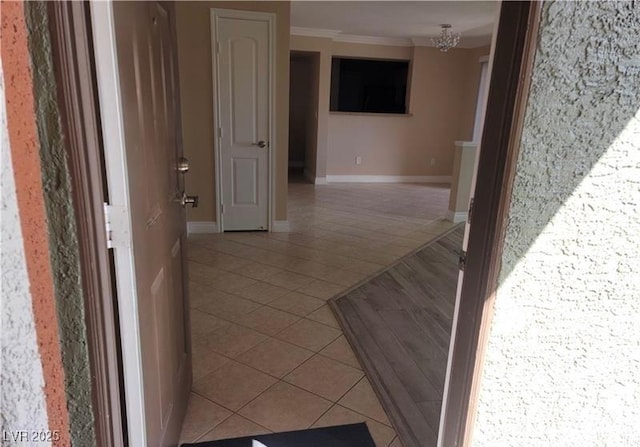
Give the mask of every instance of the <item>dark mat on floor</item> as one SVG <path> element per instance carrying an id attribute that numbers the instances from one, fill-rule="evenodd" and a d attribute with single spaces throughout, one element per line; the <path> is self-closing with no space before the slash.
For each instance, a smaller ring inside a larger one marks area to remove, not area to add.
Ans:
<path id="1" fill-rule="evenodd" d="M 365 423 L 352 424 L 296 431 L 285 432 L 230 439 L 188 444 L 182 444 L 183 447 L 263 447 L 258 444 L 254 445 L 253 440 L 258 441 L 266 447 L 376 447 L 374 442 Z"/>

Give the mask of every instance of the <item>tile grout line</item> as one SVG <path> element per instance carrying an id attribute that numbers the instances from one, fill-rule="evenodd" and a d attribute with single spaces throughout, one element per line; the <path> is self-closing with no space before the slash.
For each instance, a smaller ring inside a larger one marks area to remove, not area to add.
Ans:
<path id="1" fill-rule="evenodd" d="M 341 329 L 308 317 L 326 305 L 333 315 L 331 304 L 333 300 L 378 274 L 390 264 L 395 264 L 405 256 L 394 254 L 377 264 L 382 267 L 369 273 L 365 263 L 374 264 L 361 251 L 366 250 L 366 240 L 375 241 L 378 234 L 390 241 L 370 249 L 372 253 L 387 254 L 386 246 L 394 253 L 411 253 L 414 240 L 418 245 L 413 250 L 421 248 L 420 240 L 434 236 L 425 230 L 438 225 L 440 215 L 424 223 L 419 216 L 405 216 L 393 219 L 390 214 L 393 210 L 378 212 L 374 205 L 358 207 L 358 212 L 349 212 L 348 208 L 353 206 L 359 187 L 344 200 L 331 207 L 332 198 L 325 195 L 316 199 L 312 189 L 291 199 L 290 203 L 302 204 L 308 203 L 311 196 L 311 206 L 290 206 L 290 214 L 296 214 L 302 218 L 312 210 L 326 211 L 326 217 L 316 216 L 306 220 L 300 231 L 291 234 L 313 233 L 306 241 L 281 239 L 267 234 L 253 237 L 249 241 L 238 238 L 214 238 L 214 244 L 206 244 L 204 239 L 189 241 L 221 258 L 230 257 L 248 265 L 263 266 L 296 275 L 312 281 L 292 289 L 265 281 L 268 275 L 260 278 L 244 274 L 241 265 L 229 269 L 216 267 L 221 264 L 189 260 L 220 272 L 220 276 L 231 274 L 252 280 L 251 284 L 229 292 L 210 285 L 194 281 L 214 293 L 218 291 L 253 303 L 259 306 L 241 315 L 249 315 L 265 308 L 285 313 L 297 319 L 279 329 L 272 335 L 246 325 L 204 310 L 200 307 L 191 307 L 206 315 L 210 315 L 224 322 L 242 327 L 264 336 L 262 340 L 232 358 L 207 347 L 208 351 L 275 379 L 274 383 L 236 411 L 225 409 L 260 426 L 257 422 L 240 414 L 241 410 L 281 382 L 332 403 L 311 425 L 315 423 L 334 407 L 338 405 L 375 422 L 388 425 L 337 403 L 367 376 L 356 355 L 360 368 L 355 368 L 349 364 L 321 353 L 345 334 Z M 290 342 L 276 337 L 303 320 L 339 331 L 338 335 L 318 349 L 312 349 L 292 343 L 312 355 L 279 378 L 259 370 L 239 359 L 244 354 L 271 340 L 286 343 Z M 327 398 L 286 381 L 285 377 L 318 356 L 328 359 L 346 367 L 356 369 L 362 373 L 360 379 L 335 400 Z M 275 302 L 292 293 L 297 293 L 323 302 L 320 306 L 302 315 L 272 305 Z M 291 268 L 296 262 L 303 262 L 323 268 L 348 271 L 353 276 L 362 276 L 364 280 L 352 282 L 348 278 L 341 284 L 332 282 L 330 275 L 314 276 Z M 245 288 L 260 287 L 260 284 L 267 284 L 286 289 L 286 293 L 265 303 L 240 295 Z M 322 281 L 342 289 L 325 300 L 300 291 L 313 281 Z M 376 228 L 366 227 L 359 235 L 347 230 L 361 222 L 367 222 L 375 218 L 382 223 Z M 200 439 L 228 419 L 230 415 L 201 435 Z M 356 254 L 339 249 L 339 245 L 352 247 Z M 234 243 L 244 255 L 232 254 Z M 252 259 L 255 253 L 266 256 L 260 260 Z M 388 427 L 394 430 L 394 436 L 387 445 L 393 443 L 397 437 L 394 427 Z M 392 202 L 403 193 L 393 195 L 387 203 Z M 215 401 L 195 393 L 209 402 L 219 406 Z M 314 245 L 315 241 L 328 244 L 320 247 Z M 334 196 L 338 193 L 336 188 L 329 193 Z M 272 253 L 274 262 L 267 260 Z M 218 368 L 202 377 L 216 372 Z M 222 241 L 217 247 L 215 241 Z M 354 349 L 348 344 L 352 354 Z M 403 191 L 409 188 L 402 186 Z"/>
<path id="2" fill-rule="evenodd" d="M 329 300 L 338 295 L 344 293 L 341 291 L 325 300 L 324 299 L 305 294 L 296 290 L 290 290 L 285 294 L 267 303 L 262 303 L 242 296 L 232 292 L 227 292 L 212 287 L 213 291 L 218 291 L 260 305 L 260 307 L 248 312 L 249 313 L 255 312 L 257 310 L 262 307 L 269 307 L 272 309 L 276 310 L 295 316 L 313 321 L 328 327 L 332 327 L 323 323 L 307 318 L 308 316 L 329 303 Z M 307 314 L 303 316 L 281 309 L 270 306 L 271 303 L 291 293 L 292 292 L 296 292 L 311 298 L 313 298 L 324 302 L 325 303 Z M 193 308 L 218 318 L 224 319 L 227 321 L 234 322 L 232 321 L 206 311 L 202 309 L 202 306 L 196 306 L 191 308 Z M 194 280 L 190 280 L 199 285 L 205 287 L 211 287 Z M 333 327 L 334 329 L 338 328 Z"/>
<path id="3" fill-rule="evenodd" d="M 366 261 L 366 260 L 341 253 L 337 253 L 334 251 L 322 249 L 323 248 L 310 247 L 292 242 L 286 242 L 287 244 L 294 245 L 301 247 L 306 248 L 333 255 L 337 255 L 347 257 L 361 261 Z M 265 248 L 246 243 L 240 242 L 236 242 L 249 247 L 272 252 L 274 253 L 283 254 L 281 250 L 275 250 L 271 248 Z M 210 247 L 204 246 L 207 250 L 214 251 L 239 258 L 241 257 L 224 252 L 215 249 Z M 322 264 L 322 262 L 314 259 L 305 258 L 298 256 L 293 256 L 300 259 L 312 261 Z M 261 263 L 267 265 L 272 265 L 270 264 L 266 264 L 258 260 L 253 262 Z M 333 265 L 327 264 L 323 264 L 328 266 L 333 267 Z M 360 247 L 353 247 L 357 249 Z M 321 237 L 316 239 L 322 239 Z M 247 259 L 242 257 L 241 259 Z M 279 268 L 287 269 L 283 267 Z M 399 236 L 397 235 L 391 235 L 394 236 Z"/>
<path id="4" fill-rule="evenodd" d="M 277 381 L 258 394 L 248 402 L 235 411 L 212 399 L 203 395 L 196 391 L 192 390 L 191 392 L 233 413 L 237 414 L 258 424 L 259 423 L 239 413 L 244 408 L 280 382 L 291 386 L 320 398 L 329 402 L 333 405 L 337 405 L 339 401 L 359 383 L 364 379 L 368 379 L 364 370 L 356 370 L 362 373 L 362 376 L 357 380 L 355 384 L 349 387 L 338 399 L 334 401 L 328 398 L 289 382 L 284 380 L 286 376 L 310 360 L 318 355 L 332 360 L 337 361 L 323 355 L 318 352 L 312 351 L 313 355 L 301 363 L 286 374 L 281 378 L 264 371 L 259 370 L 252 366 L 239 360 L 219 354 L 227 359 L 234 362 L 239 363 L 257 372 L 269 376 Z M 388 425 L 348 407 L 344 407 L 362 416 L 376 421 L 388 427 Z M 203 378 L 218 371 L 223 365 L 204 376 Z M 260 344 L 266 341 L 264 339 Z M 313 423 L 317 422 L 316 419 Z"/>
<path id="5" fill-rule="evenodd" d="M 199 261 L 188 259 L 188 262 L 192 262 L 198 264 L 217 270 L 223 273 L 238 275 L 239 276 L 272 285 L 277 286 L 276 284 L 269 283 L 263 280 L 253 278 L 233 271 L 223 270 L 206 263 Z M 321 280 L 328 283 L 332 284 L 336 286 L 344 287 L 344 284 L 334 283 L 324 278 L 315 277 L 284 268 L 285 267 L 276 267 L 285 272 L 294 273 L 299 275 L 308 277 L 315 281 L 316 280 Z M 259 261 L 252 261 L 263 265 L 272 266 L 271 264 L 266 264 Z M 338 269 L 338 267 L 323 264 L 324 266 Z M 291 291 L 295 291 L 299 289 L 296 289 L 293 290 L 289 289 Z M 306 260 L 308 259 L 298 258 L 302 260 Z M 355 273 L 360 273 L 353 271 L 349 271 Z M 305 287 L 303 284 L 300 288 Z M 226 293 L 232 293 L 231 291 Z"/>
<path id="6" fill-rule="evenodd" d="M 217 318 L 231 324 L 245 328 L 269 337 L 276 338 L 275 336 L 299 322 L 303 319 L 331 329 L 340 331 L 343 335 L 341 328 L 328 325 L 318 321 L 307 318 L 308 315 L 303 317 L 292 313 L 290 313 L 264 304 L 259 307 L 244 314 L 248 315 L 256 311 L 265 307 L 268 307 L 273 310 L 279 311 L 298 318 L 297 320 L 273 334 L 269 334 L 264 332 L 260 332 L 259 330 L 231 320 L 227 317 L 209 313 L 199 308 L 194 308 L 194 309 L 213 317 Z M 291 342 L 287 342 L 290 344 L 307 349 L 309 349 Z M 211 333 L 216 332 L 223 328 L 218 328 L 211 331 Z M 254 304 L 261 304 L 256 302 L 252 301 Z M 329 304 L 323 304 L 322 307 Z M 316 312 L 314 311 L 310 313 Z"/>

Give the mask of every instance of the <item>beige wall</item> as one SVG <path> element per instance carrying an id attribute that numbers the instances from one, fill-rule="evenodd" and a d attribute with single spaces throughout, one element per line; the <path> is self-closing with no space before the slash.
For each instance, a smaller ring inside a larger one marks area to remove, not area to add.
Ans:
<path id="1" fill-rule="evenodd" d="M 286 214 L 289 99 L 289 49 L 290 27 L 290 3 L 277 1 L 273 2 L 263 1 L 252 2 L 180 1 L 176 3 L 176 13 L 179 69 L 181 94 L 184 153 L 191 162 L 191 169 L 186 178 L 187 193 L 200 195 L 200 203 L 198 208 L 188 210 L 188 221 L 215 221 L 214 136 L 213 128 L 214 122 L 212 97 L 213 93 L 212 80 L 210 24 L 210 8 L 219 8 L 276 13 L 276 115 L 277 119 L 275 152 L 276 160 L 275 220 L 286 220 Z"/>
<path id="2" fill-rule="evenodd" d="M 411 60 L 413 53 L 413 47 L 393 46 L 348 43 L 344 42 L 332 42 L 332 54 L 335 56 L 346 56 L 372 58 L 383 59 L 392 59 Z"/>
<path id="3" fill-rule="evenodd" d="M 479 57 L 489 54 L 489 47 L 473 49 L 456 49 L 443 53 L 434 48 L 385 46 L 333 42 L 328 39 L 292 36 L 291 49 L 320 52 L 320 92 L 317 145 L 318 149 L 316 176 L 333 175 L 394 175 L 417 176 L 451 176 L 453 167 L 454 140 L 471 140 L 480 73 Z M 332 55 L 345 56 L 412 60 L 409 99 L 409 116 L 367 115 L 329 113 L 330 68 Z M 355 156 L 362 156 L 362 165 L 355 165 Z"/>
<path id="4" fill-rule="evenodd" d="M 477 51 L 465 49 L 454 49 L 445 54 L 434 48 L 419 47 L 411 48 L 364 45 L 351 45 L 347 51 L 335 51 L 336 55 L 407 59 L 412 59 L 409 99 L 409 116 L 329 114 L 327 174 L 348 175 L 451 176 L 453 167 L 454 141 L 471 139 L 480 72 Z M 355 156 L 362 156 L 362 165 L 355 165 Z"/>

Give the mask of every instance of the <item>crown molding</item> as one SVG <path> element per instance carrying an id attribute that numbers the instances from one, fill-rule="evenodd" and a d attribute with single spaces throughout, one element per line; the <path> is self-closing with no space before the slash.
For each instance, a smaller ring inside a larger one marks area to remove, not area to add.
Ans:
<path id="1" fill-rule="evenodd" d="M 339 30 L 317 28 L 295 27 L 291 27 L 290 35 L 323 38 L 328 38 L 338 42 L 395 46 L 413 46 L 411 39 L 371 36 L 348 34 L 344 34 Z"/>
<path id="2" fill-rule="evenodd" d="M 333 39 L 341 32 L 337 30 L 317 28 L 295 27 L 291 27 L 290 32 L 291 35 L 310 37 L 326 38 Z"/>
<path id="3" fill-rule="evenodd" d="M 339 33 L 333 40 L 337 42 L 354 43 L 360 44 L 381 45 L 394 46 L 409 47 L 414 46 L 410 38 L 401 38 L 383 37 L 359 35 L 345 34 Z"/>
<path id="4" fill-rule="evenodd" d="M 409 38 L 404 38 L 373 36 L 349 34 L 342 33 L 340 30 L 317 28 L 297 27 L 291 27 L 290 34 L 296 36 L 300 36 L 322 38 L 327 38 L 337 42 L 363 44 L 408 47 L 434 47 L 430 36 L 421 36 Z M 462 37 L 456 48 L 463 48 L 467 49 L 479 47 L 491 44 L 491 35 L 486 36 Z"/>
<path id="5" fill-rule="evenodd" d="M 454 48 L 458 48 L 469 49 L 476 48 L 491 44 L 491 35 L 486 36 L 482 36 L 466 37 L 463 35 L 460 40 L 459 44 Z M 436 47 L 432 42 L 432 36 L 420 36 L 411 38 L 413 46 L 420 47 Z"/>
<path id="6" fill-rule="evenodd" d="M 434 47 L 434 46 L 431 40 L 432 38 L 430 37 L 421 36 L 417 37 L 412 37 L 411 39 L 414 46 L 427 47 Z"/>

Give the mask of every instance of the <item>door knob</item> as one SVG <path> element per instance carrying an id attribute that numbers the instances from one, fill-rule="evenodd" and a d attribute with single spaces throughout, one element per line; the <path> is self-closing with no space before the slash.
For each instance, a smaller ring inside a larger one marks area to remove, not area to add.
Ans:
<path id="1" fill-rule="evenodd" d="M 180 203 L 184 208 L 188 204 L 189 204 L 194 208 L 198 207 L 199 197 L 200 196 L 188 196 L 184 191 L 181 196 L 176 201 Z"/>
<path id="2" fill-rule="evenodd" d="M 252 144 L 261 148 L 263 148 L 267 147 L 267 143 L 265 141 L 261 140 L 256 143 L 254 143 Z"/>
<path id="3" fill-rule="evenodd" d="M 177 163 L 177 171 L 180 173 L 185 173 L 189 171 L 189 163 L 188 159 L 184 157 L 180 157 L 180 158 Z"/>

